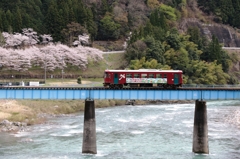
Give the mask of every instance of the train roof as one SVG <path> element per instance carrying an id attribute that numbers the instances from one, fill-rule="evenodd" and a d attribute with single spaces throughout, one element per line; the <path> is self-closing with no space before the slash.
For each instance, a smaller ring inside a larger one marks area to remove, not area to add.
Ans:
<path id="1" fill-rule="evenodd" d="M 166 72 L 164 73 L 175 72 L 182 72 L 182 70 L 165 70 L 151 69 L 141 69 L 137 70 L 105 70 L 105 72 L 127 72 L 125 73 L 130 72 L 134 72 L 138 73 L 145 72 L 158 73 L 162 73 Z"/>

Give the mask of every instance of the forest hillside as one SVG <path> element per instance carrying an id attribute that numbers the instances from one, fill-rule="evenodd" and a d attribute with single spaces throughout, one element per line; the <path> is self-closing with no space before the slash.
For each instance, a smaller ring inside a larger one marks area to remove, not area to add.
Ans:
<path id="1" fill-rule="evenodd" d="M 1 55 L 2 61 L 7 60 L 12 62 L 1 62 L 1 70 L 7 75 L 20 71 L 22 75 L 28 75 L 31 70 L 36 70 L 45 68 L 48 72 L 53 74 L 67 68 L 71 74 L 75 74 L 75 70 L 80 69 L 83 73 L 89 61 L 102 60 L 102 51 L 121 50 L 125 50 L 124 59 L 125 62 L 119 68 L 137 69 L 142 68 L 169 69 L 180 69 L 184 71 L 184 83 L 219 84 L 237 84 L 239 80 L 240 76 L 237 70 L 233 68 L 239 60 L 236 52 L 228 53 L 221 47 L 235 47 L 239 46 L 238 28 L 240 27 L 239 18 L 240 5 L 237 0 L 156 0 L 139 0 L 137 1 L 129 0 L 23 0 L 2 0 L 0 3 L 0 44 L 2 51 L 6 53 Z M 32 55 L 30 49 L 35 49 L 41 56 Z M 82 53 L 88 56 L 83 57 Z M 95 62 L 96 65 L 102 62 Z M 84 53 L 79 50 L 85 50 Z"/>

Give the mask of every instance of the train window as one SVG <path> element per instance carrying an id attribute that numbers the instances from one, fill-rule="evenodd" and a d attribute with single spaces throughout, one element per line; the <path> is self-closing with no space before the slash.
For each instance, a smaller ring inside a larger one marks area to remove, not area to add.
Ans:
<path id="1" fill-rule="evenodd" d="M 109 78 L 109 75 L 111 74 L 105 73 L 104 78 Z"/>
<path id="2" fill-rule="evenodd" d="M 149 78 L 154 78 L 154 74 L 149 74 Z"/>
<path id="3" fill-rule="evenodd" d="M 132 78 L 132 74 L 128 73 L 126 74 L 126 78 Z"/>
<path id="4" fill-rule="evenodd" d="M 161 78 L 161 74 L 156 74 L 156 78 Z"/>
<path id="5" fill-rule="evenodd" d="M 164 74 L 164 78 L 167 78 L 167 74 Z"/>
<path id="6" fill-rule="evenodd" d="M 141 74 L 141 78 L 147 78 L 147 74 Z"/>
<path id="7" fill-rule="evenodd" d="M 135 78 L 140 78 L 140 74 L 136 74 L 135 72 L 134 77 Z"/>

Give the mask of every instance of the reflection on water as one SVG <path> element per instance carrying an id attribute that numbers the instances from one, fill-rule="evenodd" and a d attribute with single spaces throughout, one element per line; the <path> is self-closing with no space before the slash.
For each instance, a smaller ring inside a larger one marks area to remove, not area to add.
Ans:
<path id="1" fill-rule="evenodd" d="M 105 159 L 154 159 L 158 158 L 179 159 L 234 159 L 240 158 L 240 132 L 237 123 L 239 119 L 236 113 L 240 111 L 240 101 L 207 101 L 209 138 L 209 146 L 210 154 L 206 155 L 196 154 L 192 153 L 192 141 L 194 109 L 194 104 L 151 105 L 147 106 L 126 106 L 107 108 L 96 109 L 97 150 L 98 154 L 94 155 L 84 154 L 81 153 L 82 146 L 83 118 L 83 113 L 68 116 L 53 118 L 46 124 L 33 126 L 29 132 L 20 132 L 16 134 L 10 134 L 2 133 L 0 137 L 0 158 L 7 159 L 28 159 L 33 158 L 38 159 L 42 158 L 51 159 L 68 159 L 79 158 L 90 159 L 94 158 Z"/>

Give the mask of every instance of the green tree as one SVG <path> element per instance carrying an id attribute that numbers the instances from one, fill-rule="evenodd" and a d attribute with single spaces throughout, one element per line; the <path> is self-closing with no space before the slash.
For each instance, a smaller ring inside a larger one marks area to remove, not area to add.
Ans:
<path id="1" fill-rule="evenodd" d="M 191 41 L 189 41 L 189 37 L 190 38 L 192 37 L 188 35 L 180 35 L 181 43 L 182 47 L 188 52 L 188 56 L 190 60 L 200 60 L 200 57 L 202 53 L 202 51 L 198 49 L 198 45 Z"/>
<path id="2" fill-rule="evenodd" d="M 168 70 L 171 68 L 167 65 L 163 65 L 157 62 L 158 61 L 154 59 L 150 60 L 146 60 L 146 58 L 144 57 L 140 58 L 142 59 L 132 60 L 131 61 L 129 67 L 131 69 L 137 70 L 138 69 L 163 69 Z"/>
<path id="3" fill-rule="evenodd" d="M 2 31 L 8 31 L 9 23 L 7 19 L 6 15 L 3 11 L 2 15 L 1 19 L 2 19 L 1 25 L 2 23 L 2 29 L 3 27 Z"/>
<path id="4" fill-rule="evenodd" d="M 232 14 L 236 15 L 240 15 L 240 4 L 239 0 L 232 0 L 232 4 L 234 7 L 235 12 Z M 235 26 L 239 27 L 240 26 L 240 22 L 238 16 L 233 16 L 233 26 Z"/>
<path id="5" fill-rule="evenodd" d="M 114 40 L 119 38 L 120 34 L 120 24 L 116 23 L 115 22 L 113 19 L 112 15 L 109 13 L 107 13 L 100 22 L 100 30 L 99 28 L 100 33 L 99 38 L 105 40 Z"/>
<path id="6" fill-rule="evenodd" d="M 125 57 L 128 62 L 130 62 L 132 60 L 139 60 L 144 57 L 146 56 L 146 52 L 147 46 L 142 40 L 139 40 L 131 44 L 130 45 L 126 50 Z"/>
<path id="7" fill-rule="evenodd" d="M 108 2 L 107 4 L 107 0 L 102 0 L 102 3 L 100 11 L 101 15 L 104 15 L 108 12 L 110 12 L 110 8 Z"/>
<path id="8" fill-rule="evenodd" d="M 94 23 L 94 19 L 93 14 L 91 9 L 87 8 L 86 10 L 87 16 L 88 17 L 86 21 L 85 20 L 86 27 L 91 36 L 91 39 L 92 41 L 96 38 L 97 34 L 97 26 L 95 22 Z"/>
<path id="9" fill-rule="evenodd" d="M 153 26 L 150 21 L 148 21 L 143 29 L 143 33 L 144 37 L 148 36 L 152 36 L 153 34 Z"/>
<path id="10" fill-rule="evenodd" d="M 13 26 L 14 25 L 13 20 L 13 15 L 9 9 L 6 13 L 6 17 L 8 21 L 8 27 L 11 26 Z"/>
<path id="11" fill-rule="evenodd" d="M 3 30 L 3 22 L 2 15 L 3 17 L 3 12 L 0 7 L 0 32 L 4 31 Z"/>
<path id="12" fill-rule="evenodd" d="M 229 68 L 229 64 L 230 58 L 228 54 L 223 50 L 222 49 L 222 45 L 220 45 L 218 39 L 213 34 L 212 39 L 212 40 L 207 47 L 207 48 L 203 53 L 201 57 L 201 59 L 205 60 L 206 61 L 212 62 L 216 60 L 217 62 L 217 64 L 221 64 L 223 66 L 223 70 L 226 72 L 227 72 Z"/>
<path id="13" fill-rule="evenodd" d="M 14 22 L 13 27 L 14 31 L 18 32 L 22 32 L 21 31 L 23 27 L 22 26 L 22 17 L 21 10 L 17 7 L 14 17 Z"/>
<path id="14" fill-rule="evenodd" d="M 173 49 L 177 50 L 180 49 L 181 45 L 181 43 L 180 38 L 178 34 L 171 33 L 166 37 L 166 41 Z"/>
<path id="15" fill-rule="evenodd" d="M 201 50 L 205 49 L 204 48 L 203 45 L 206 45 L 202 42 L 206 40 L 204 39 L 203 41 L 203 38 L 200 32 L 199 28 L 195 27 L 189 27 L 187 31 L 187 34 L 191 35 L 190 36 L 189 40 L 193 42 L 198 45 L 198 49 Z"/>
<path id="16" fill-rule="evenodd" d="M 165 51 L 164 47 L 161 43 L 160 41 L 155 41 L 155 39 L 153 37 L 149 36 L 148 35 L 144 41 L 146 43 L 147 47 L 146 54 L 146 58 L 147 60 L 156 59 L 158 63 L 160 63 L 164 65 L 165 64 L 165 60 L 164 55 L 163 55 Z"/>
<path id="17" fill-rule="evenodd" d="M 199 61 L 197 60 L 195 61 L 191 61 L 188 67 L 189 76 L 188 83 L 203 84 L 225 84 L 227 83 L 229 79 L 229 75 L 223 72 L 222 67 L 222 66 L 217 64 L 216 61 L 212 62 Z"/>
<path id="18" fill-rule="evenodd" d="M 180 50 L 175 50 L 172 48 L 168 50 L 164 53 L 164 56 L 166 60 L 166 64 L 170 66 L 171 66 L 172 69 L 179 70 L 183 70 L 183 72 L 186 72 L 186 69 L 189 62 L 190 61 L 188 57 L 188 53 L 184 48 L 178 49 Z"/>
<path id="19" fill-rule="evenodd" d="M 175 9 L 170 6 L 163 4 L 161 5 L 160 6 L 160 10 L 163 14 L 164 13 L 165 16 L 168 20 L 175 21 L 177 20 L 177 17 L 175 13 L 176 12 Z"/>
<path id="20" fill-rule="evenodd" d="M 167 21 L 165 15 L 163 11 L 161 12 L 162 11 L 158 8 L 159 9 L 155 9 L 150 15 L 149 20 L 150 18 L 150 23 L 154 26 L 159 27 L 164 30 L 167 30 L 168 26 Z"/>
<path id="21" fill-rule="evenodd" d="M 232 0 L 219 0 L 218 3 L 220 10 L 221 10 L 220 15 L 223 23 L 228 23 L 233 24 L 233 20 L 235 16 L 234 13 L 235 12 L 232 4 Z"/>
<path id="22" fill-rule="evenodd" d="M 55 1 L 51 1 L 49 8 L 48 8 L 45 20 L 46 28 L 48 28 L 48 33 L 51 34 L 55 42 L 56 41 L 62 41 L 62 39 L 63 39 L 61 34 L 60 33 L 63 28 L 63 23 L 62 19 L 63 19 L 60 15 L 58 11 L 58 7 Z"/>

